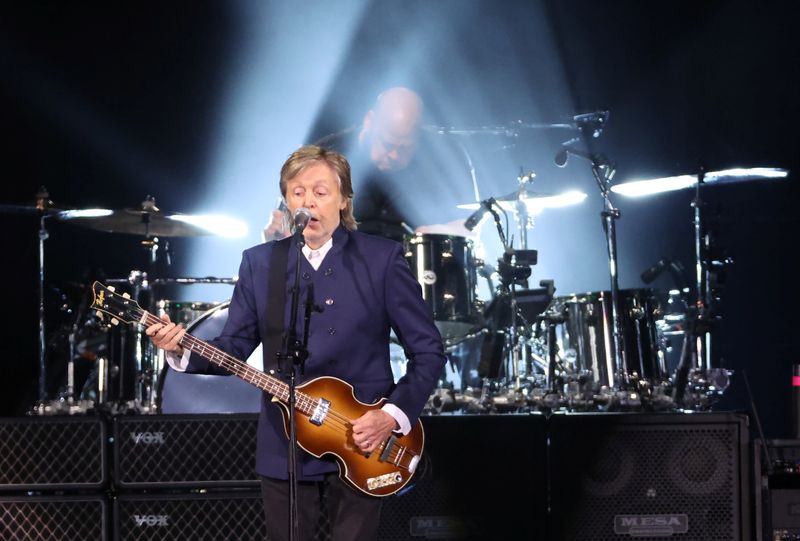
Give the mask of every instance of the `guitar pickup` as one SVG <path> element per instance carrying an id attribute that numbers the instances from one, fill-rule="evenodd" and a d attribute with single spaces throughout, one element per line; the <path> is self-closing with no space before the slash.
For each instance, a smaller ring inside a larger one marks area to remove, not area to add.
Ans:
<path id="1" fill-rule="evenodd" d="M 325 420 L 328 414 L 330 407 L 330 401 L 323 398 L 320 398 L 309 420 L 313 424 L 320 427 Z"/>

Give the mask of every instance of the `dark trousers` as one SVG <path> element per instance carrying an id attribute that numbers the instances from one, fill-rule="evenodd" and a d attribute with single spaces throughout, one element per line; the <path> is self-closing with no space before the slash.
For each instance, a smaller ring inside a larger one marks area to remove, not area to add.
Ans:
<path id="1" fill-rule="evenodd" d="M 314 541 L 317 528 L 320 523 L 322 508 L 322 499 L 325 498 L 328 519 L 331 530 L 331 541 L 375 541 L 377 538 L 382 500 L 362 493 L 346 485 L 337 474 L 327 474 L 324 481 L 316 482 L 298 482 L 298 497 L 299 541 Z M 265 509 L 268 541 L 289 541 L 289 486 L 287 481 L 261 477 L 261 490 Z"/>

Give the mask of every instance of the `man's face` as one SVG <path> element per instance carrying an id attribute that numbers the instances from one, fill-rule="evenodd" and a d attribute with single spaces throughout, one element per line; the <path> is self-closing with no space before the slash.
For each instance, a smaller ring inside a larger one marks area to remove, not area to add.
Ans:
<path id="1" fill-rule="evenodd" d="M 396 171 L 404 169 L 408 166 L 415 153 L 417 144 L 417 135 L 416 131 L 409 133 L 393 133 L 387 129 L 382 129 L 379 125 L 373 133 L 371 138 L 370 159 L 377 168 L 382 171 Z"/>
<path id="2" fill-rule="evenodd" d="M 286 183 L 286 203 L 292 215 L 299 208 L 304 207 L 310 210 L 312 217 L 304 231 L 304 237 L 307 245 L 312 249 L 316 249 L 323 245 L 332 235 L 340 223 L 340 211 L 346 207 L 346 199 L 342 196 L 338 178 L 334 170 L 324 162 L 319 162 L 308 166 Z"/>

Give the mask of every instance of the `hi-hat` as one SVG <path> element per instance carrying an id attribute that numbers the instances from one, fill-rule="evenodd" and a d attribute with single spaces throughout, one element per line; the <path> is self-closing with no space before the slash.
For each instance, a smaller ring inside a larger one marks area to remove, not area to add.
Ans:
<path id="1" fill-rule="evenodd" d="M 611 187 L 611 191 L 623 195 L 632 197 L 650 195 L 696 187 L 698 180 L 698 175 L 687 175 L 628 181 Z M 758 180 L 780 179 L 788 176 L 788 171 L 784 169 L 759 167 L 761 168 L 735 168 L 704 173 L 703 184 L 716 185 L 727 184 Z"/>
<path id="2" fill-rule="evenodd" d="M 576 191 L 571 191 L 560 194 L 555 194 L 536 192 L 531 192 L 524 190 L 516 190 L 508 194 L 495 198 L 495 200 L 505 211 L 516 211 L 519 203 L 523 203 L 529 212 L 535 211 L 539 211 L 546 208 L 558 208 L 573 205 L 581 202 L 586 199 L 587 194 Z M 475 210 L 479 208 L 482 203 L 468 203 L 456 205 L 460 208 L 470 210 Z"/>

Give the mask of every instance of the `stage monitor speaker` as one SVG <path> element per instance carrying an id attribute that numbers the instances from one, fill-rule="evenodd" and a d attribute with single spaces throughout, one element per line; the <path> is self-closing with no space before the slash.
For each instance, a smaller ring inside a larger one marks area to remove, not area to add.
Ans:
<path id="1" fill-rule="evenodd" d="M 417 541 L 421 539 L 463 539 L 482 540 L 515 539 L 544 540 L 546 517 L 546 447 L 545 418 L 541 415 L 511 415 L 497 416 L 444 415 L 422 417 L 425 434 L 425 446 L 422 460 L 409 488 L 384 500 L 378 538 L 384 541 Z"/>
<path id="2" fill-rule="evenodd" d="M 45 540 L 66 541 L 106 541 L 108 510 L 103 496 L 61 496 L 22 496 L 16 497 L 6 496 L 0 497 L 0 538 L 4 541 L 41 541 Z"/>
<path id="3" fill-rule="evenodd" d="M 241 541 L 265 541 L 265 526 L 264 509 L 259 491 L 248 490 L 235 492 L 218 492 L 156 495 L 120 495 L 114 503 L 114 541 L 164 541 L 181 540 L 204 541 L 232 540 Z"/>
<path id="4" fill-rule="evenodd" d="M 102 419 L 93 417 L 72 418 L 72 417 L 48 417 L 20 418 L 0 418 L 0 491 L 90 489 L 103 487 L 107 480 L 106 426 Z"/>
<path id="5" fill-rule="evenodd" d="M 115 421 L 115 483 L 121 488 L 198 488 L 259 486 L 259 482 L 255 470 L 255 457 L 257 422 L 257 414 L 206 414 L 202 415 L 174 415 L 117 417 Z"/>
<path id="6" fill-rule="evenodd" d="M 707 413 L 695 414 L 559 414 L 551 417 L 550 438 L 551 540 L 592 541 L 650 539 L 679 539 L 683 541 L 745 541 L 752 538 L 749 501 L 748 432 L 747 419 L 744 415 Z"/>

